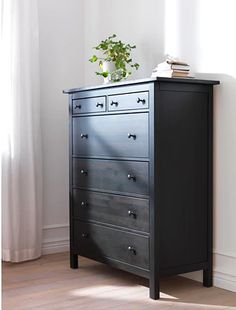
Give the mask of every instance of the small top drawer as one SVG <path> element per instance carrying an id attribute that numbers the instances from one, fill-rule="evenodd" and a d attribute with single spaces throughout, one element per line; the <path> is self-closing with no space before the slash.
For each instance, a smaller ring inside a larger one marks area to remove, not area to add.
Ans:
<path id="1" fill-rule="evenodd" d="M 106 107 L 105 98 L 103 95 L 103 97 L 99 97 L 87 98 L 73 100 L 72 113 L 75 114 L 89 113 L 98 112 L 102 112 L 106 111 Z"/>
<path id="2" fill-rule="evenodd" d="M 110 111 L 114 111 L 136 109 L 147 109 L 149 106 L 148 96 L 148 92 L 138 92 L 136 93 L 123 94 L 117 95 L 113 95 L 108 97 L 108 110 Z"/>

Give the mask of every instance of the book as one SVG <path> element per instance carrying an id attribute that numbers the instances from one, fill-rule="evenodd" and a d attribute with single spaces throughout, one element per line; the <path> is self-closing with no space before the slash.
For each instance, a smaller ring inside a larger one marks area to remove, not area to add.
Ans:
<path id="1" fill-rule="evenodd" d="M 168 55 L 167 54 L 166 59 L 165 61 L 170 64 L 175 64 L 184 65 L 188 65 L 187 63 L 179 59 L 179 58 Z"/>
<path id="2" fill-rule="evenodd" d="M 171 70 L 171 69 L 175 70 L 179 70 L 188 71 L 190 70 L 190 66 L 186 64 L 186 65 L 181 64 L 169 63 L 166 61 L 157 65 L 156 69 L 161 71 L 161 70 L 165 71 L 163 70 Z"/>
<path id="3" fill-rule="evenodd" d="M 176 77 L 189 78 L 193 78 L 194 76 L 192 72 L 190 70 L 190 66 L 185 62 L 177 58 L 171 57 L 172 56 L 167 56 L 166 60 L 163 62 L 158 64 L 156 68 L 152 71 L 152 77 Z"/>
<path id="4" fill-rule="evenodd" d="M 166 70 L 162 71 L 156 71 L 152 73 L 152 77 L 175 77 L 190 78 L 194 78 L 194 76 L 192 72 L 188 71 L 182 71 L 178 70 L 180 71 L 174 70 Z"/>

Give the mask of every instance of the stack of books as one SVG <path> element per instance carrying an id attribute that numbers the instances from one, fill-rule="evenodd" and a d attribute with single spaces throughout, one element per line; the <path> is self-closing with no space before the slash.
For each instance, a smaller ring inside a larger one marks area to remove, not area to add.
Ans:
<path id="1" fill-rule="evenodd" d="M 152 77 L 169 77 L 188 78 L 193 78 L 194 76 L 192 72 L 190 71 L 190 67 L 187 63 L 180 60 L 172 57 L 168 57 L 165 61 L 157 65 L 157 66 L 152 72 L 151 78 Z"/>

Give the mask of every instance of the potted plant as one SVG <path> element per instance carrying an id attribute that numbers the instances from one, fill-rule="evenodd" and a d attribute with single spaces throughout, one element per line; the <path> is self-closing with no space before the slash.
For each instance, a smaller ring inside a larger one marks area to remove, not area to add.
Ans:
<path id="1" fill-rule="evenodd" d="M 115 40 L 116 34 L 111 35 L 113 36 L 109 36 L 106 40 L 100 41 L 102 42 L 93 49 L 101 52 L 101 57 L 94 55 L 88 60 L 93 63 L 98 61 L 100 67 L 102 71 L 100 72 L 96 72 L 97 75 L 104 77 L 104 83 L 114 82 L 118 82 L 125 79 L 132 74 L 131 70 L 134 68 L 138 71 L 139 63 L 133 63 L 131 56 L 131 51 L 137 47 L 134 45 L 126 44 L 119 40 Z"/>

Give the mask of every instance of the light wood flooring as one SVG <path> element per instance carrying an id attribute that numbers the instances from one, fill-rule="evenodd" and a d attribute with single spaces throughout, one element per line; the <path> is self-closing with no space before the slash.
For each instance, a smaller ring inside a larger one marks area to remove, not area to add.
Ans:
<path id="1" fill-rule="evenodd" d="M 148 281 L 142 278 L 109 267 L 84 258 L 80 258 L 80 268 L 72 271 L 69 267 L 69 257 L 67 253 L 59 253 L 61 254 L 46 255 L 39 259 L 34 261 L 16 264 L 6 263 L 3 264 L 3 310 L 20 309 L 51 309 L 80 309 L 84 310 L 88 309 L 103 310 L 108 309 L 123 310 L 158 309 L 184 310 L 189 309 L 193 310 L 198 309 L 236 309 L 236 294 L 228 291 L 216 288 L 204 288 L 200 283 L 184 278 L 178 276 L 165 278 L 161 279 L 161 299 L 157 301 L 149 299 Z"/>

